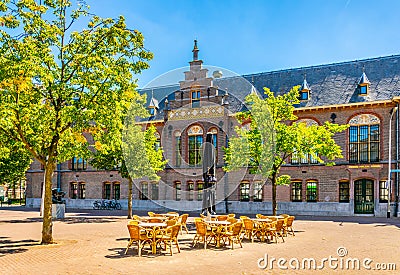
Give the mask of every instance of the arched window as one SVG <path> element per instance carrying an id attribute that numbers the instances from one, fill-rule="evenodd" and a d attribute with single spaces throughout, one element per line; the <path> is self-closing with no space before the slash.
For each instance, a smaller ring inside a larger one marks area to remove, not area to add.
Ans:
<path id="1" fill-rule="evenodd" d="M 307 202 L 316 202 L 318 199 L 318 190 L 317 190 L 318 185 L 317 181 L 311 180 L 309 181 L 307 181 L 306 190 L 306 198 Z"/>
<path id="2" fill-rule="evenodd" d="M 370 114 L 361 114 L 352 118 L 349 122 L 350 127 L 349 130 L 349 162 L 353 163 L 362 162 L 378 162 L 379 158 L 380 150 L 379 151 L 380 143 L 380 119 L 374 115 Z"/>
<path id="3" fill-rule="evenodd" d="M 197 166 L 200 165 L 201 161 L 201 147 L 203 143 L 203 130 L 200 126 L 196 125 L 192 126 L 188 129 L 188 149 L 189 161 L 189 165 L 193 166 Z"/>
<path id="4" fill-rule="evenodd" d="M 242 181 L 240 184 L 240 201 L 249 201 L 250 196 L 250 182 L 248 181 Z"/>

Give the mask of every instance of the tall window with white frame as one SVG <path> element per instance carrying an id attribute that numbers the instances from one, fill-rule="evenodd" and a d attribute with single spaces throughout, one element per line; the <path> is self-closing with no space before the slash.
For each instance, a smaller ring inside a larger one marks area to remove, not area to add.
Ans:
<path id="1" fill-rule="evenodd" d="M 318 198 L 317 196 L 318 194 L 318 185 L 317 181 L 311 180 L 313 181 L 307 181 L 306 190 L 306 198 L 307 202 L 317 202 Z"/>
<path id="2" fill-rule="evenodd" d="M 71 182 L 70 185 L 70 198 L 73 199 L 77 199 L 78 197 L 78 183 L 76 182 Z"/>
<path id="3" fill-rule="evenodd" d="M 386 203 L 388 200 L 388 192 L 386 180 L 382 180 L 380 181 L 379 182 L 379 202 L 383 203 L 384 202 Z"/>
<path id="4" fill-rule="evenodd" d="M 176 167 L 180 167 L 181 166 L 182 154 L 182 147 L 181 138 L 181 134 L 180 132 L 176 132 L 175 135 L 175 163 Z"/>
<path id="5" fill-rule="evenodd" d="M 75 171 L 80 170 L 86 170 L 87 168 L 87 161 L 85 159 L 76 157 L 73 157 L 71 161 L 71 169 Z"/>
<path id="6" fill-rule="evenodd" d="M 316 158 L 310 153 L 304 153 L 301 157 L 299 153 L 295 151 L 292 155 L 291 158 L 291 164 L 318 164 L 318 162 Z M 304 118 L 296 121 L 296 123 L 305 123 L 307 127 L 313 126 L 317 126 L 319 125 L 317 121 L 316 121 L 312 119 Z"/>
<path id="7" fill-rule="evenodd" d="M 104 182 L 103 185 L 103 199 L 105 199 L 110 200 L 111 198 L 111 183 L 109 182 Z"/>
<path id="8" fill-rule="evenodd" d="M 349 122 L 350 126 L 349 131 L 349 150 L 348 154 L 350 163 L 361 163 L 378 162 L 380 158 L 379 156 L 380 154 L 380 120 L 377 116 L 370 114 L 361 114 L 352 118 Z"/>
<path id="9" fill-rule="evenodd" d="M 203 182 L 201 181 L 197 181 L 197 200 L 200 201 L 202 200 L 203 192 Z"/>
<path id="10" fill-rule="evenodd" d="M 151 196 L 152 200 L 158 200 L 159 198 L 159 187 L 158 182 L 152 182 L 151 185 Z"/>
<path id="11" fill-rule="evenodd" d="M 140 199 L 143 200 L 148 200 L 148 183 L 146 182 L 141 182 L 140 187 L 141 188 L 140 193 Z"/>
<path id="12" fill-rule="evenodd" d="M 181 183 L 180 181 L 176 181 L 175 184 L 175 199 L 178 201 L 182 200 L 181 199 Z"/>
<path id="13" fill-rule="evenodd" d="M 85 182 L 79 182 L 78 187 L 79 190 L 78 195 L 79 199 L 85 199 L 86 197 L 86 186 Z"/>
<path id="14" fill-rule="evenodd" d="M 215 161 L 218 162 L 218 130 L 216 128 L 212 128 L 208 131 L 211 133 L 211 141 L 215 148 L 215 159 L 216 157 Z"/>
<path id="15" fill-rule="evenodd" d="M 302 182 L 300 181 L 292 181 L 291 186 L 291 201 L 294 202 L 301 202 L 302 200 Z"/>
<path id="16" fill-rule="evenodd" d="M 194 182 L 192 181 L 188 181 L 187 184 L 188 200 L 191 201 L 193 200 L 194 184 Z"/>
<path id="17" fill-rule="evenodd" d="M 118 182 L 114 182 L 113 185 L 113 199 L 119 200 L 120 198 L 120 183 Z"/>
<path id="18" fill-rule="evenodd" d="M 255 181 L 253 185 L 253 201 L 257 202 L 261 202 L 263 197 L 263 189 L 264 183 L 260 181 Z"/>
<path id="19" fill-rule="evenodd" d="M 158 151 L 161 146 L 161 137 L 159 133 L 158 132 L 154 132 L 156 133 L 154 134 L 156 138 L 156 140 L 154 146 L 155 150 Z"/>
<path id="20" fill-rule="evenodd" d="M 196 108 L 200 107 L 200 102 L 201 92 L 198 90 L 192 90 L 191 93 L 191 98 L 192 108 Z"/>
<path id="21" fill-rule="evenodd" d="M 248 181 L 242 181 L 240 184 L 240 201 L 249 201 L 250 199 L 250 182 Z"/>
<path id="22" fill-rule="evenodd" d="M 348 203 L 350 200 L 350 185 L 348 180 L 341 180 L 343 181 L 339 181 L 339 202 Z"/>
<path id="23" fill-rule="evenodd" d="M 201 164 L 201 147 L 203 143 L 203 130 L 200 126 L 196 125 L 192 126 L 188 129 L 188 149 L 189 165 L 192 166 L 200 166 Z"/>

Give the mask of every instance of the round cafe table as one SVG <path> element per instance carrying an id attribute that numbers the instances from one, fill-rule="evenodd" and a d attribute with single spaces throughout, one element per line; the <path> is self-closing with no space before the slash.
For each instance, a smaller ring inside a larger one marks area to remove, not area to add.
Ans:
<path id="1" fill-rule="evenodd" d="M 216 243 L 216 247 L 219 248 L 221 246 L 220 242 L 226 231 L 226 227 L 231 224 L 230 222 L 226 221 L 210 220 L 212 221 L 204 221 L 208 224 L 213 228 L 213 236 L 215 239 Z"/>
<path id="2" fill-rule="evenodd" d="M 157 241 L 157 236 L 161 228 L 163 228 L 167 227 L 167 224 L 165 223 L 139 223 L 139 227 L 140 226 L 146 229 L 148 238 L 151 240 L 152 254 L 156 254 L 156 250 L 158 239 Z"/>

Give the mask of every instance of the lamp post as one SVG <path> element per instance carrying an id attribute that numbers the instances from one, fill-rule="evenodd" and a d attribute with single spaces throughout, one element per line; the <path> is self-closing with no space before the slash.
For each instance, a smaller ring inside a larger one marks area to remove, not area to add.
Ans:
<path id="1" fill-rule="evenodd" d="M 388 192 L 387 209 L 387 218 L 390 218 L 390 206 L 391 188 L 391 135 L 392 137 L 391 129 L 392 121 L 394 113 L 397 111 L 397 107 L 395 107 L 391 110 L 390 114 L 389 127 L 389 136 L 388 155 L 388 173 L 387 188 Z"/>

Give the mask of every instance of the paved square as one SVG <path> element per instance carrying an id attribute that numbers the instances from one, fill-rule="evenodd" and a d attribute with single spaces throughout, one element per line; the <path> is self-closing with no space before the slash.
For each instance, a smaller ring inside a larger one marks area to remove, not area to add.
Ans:
<path id="1" fill-rule="evenodd" d="M 249 242 L 245 240 L 241 249 L 237 244 L 234 250 L 227 248 L 218 249 L 211 247 L 205 251 L 201 245 L 192 248 L 191 244 L 194 236 L 193 217 L 189 217 L 190 234 L 181 234 L 179 239 L 181 250 L 179 254 L 174 251 L 174 255 L 163 254 L 151 255 L 147 249 L 139 259 L 136 249 L 131 248 L 126 256 L 124 253 L 129 236 L 126 225 L 127 221 L 124 212 L 78 210 L 67 214 L 64 220 L 54 221 L 53 234 L 56 244 L 44 246 L 39 245 L 41 234 L 41 220 L 37 211 L 23 208 L 1 208 L 0 213 L 0 274 L 212 274 L 344 274 L 398 274 L 400 269 L 400 219 L 396 218 L 391 219 L 368 217 L 349 217 L 339 218 L 317 217 L 297 217 L 294 223 L 295 237 L 289 236 L 285 238 L 285 242 L 271 243 Z M 391 263 L 396 264 L 396 271 L 378 271 L 374 268 L 392 268 Z M 311 259 L 315 259 L 317 269 L 323 266 L 323 270 L 310 270 L 308 264 L 314 267 Z M 356 261 L 360 262 L 360 270 L 353 270 L 353 262 L 357 269 Z M 268 265 L 265 269 L 259 268 L 266 264 L 267 259 Z M 350 266 L 350 270 L 346 270 L 346 266 Z M 299 268 L 294 270 L 297 264 Z"/>

